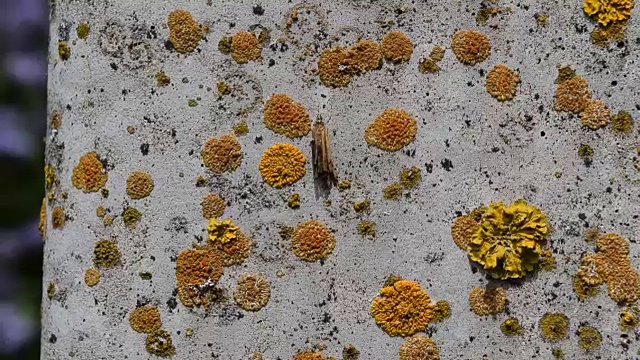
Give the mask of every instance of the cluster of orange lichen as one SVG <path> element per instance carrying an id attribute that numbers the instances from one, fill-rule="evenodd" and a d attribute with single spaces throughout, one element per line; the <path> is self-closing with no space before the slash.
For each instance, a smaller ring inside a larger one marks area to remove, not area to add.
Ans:
<path id="1" fill-rule="evenodd" d="M 306 350 L 298 353 L 294 356 L 293 360 L 328 360 L 326 356 L 319 352 L 314 352 L 310 350 Z"/>
<path id="2" fill-rule="evenodd" d="M 461 250 L 467 251 L 469 243 L 478 225 L 478 222 L 470 216 L 460 216 L 455 219 L 451 226 L 451 234 L 454 242 Z"/>
<path id="3" fill-rule="evenodd" d="M 425 329 L 428 324 L 433 318 L 434 304 L 432 304 L 427 292 L 420 287 L 419 283 L 414 281 L 402 280 L 398 280 L 388 286 L 382 288 L 379 295 L 373 300 L 370 311 L 376 322 L 385 332 L 391 336 L 410 336 Z"/>
<path id="4" fill-rule="evenodd" d="M 127 179 L 126 184 L 126 190 L 128 195 L 133 199 L 141 199 L 149 196 L 155 186 L 151 177 L 148 173 L 141 171 L 133 171 Z"/>
<path id="5" fill-rule="evenodd" d="M 157 307 L 152 305 L 143 305 L 136 308 L 130 312 L 129 317 L 129 322 L 132 329 L 137 332 L 142 333 L 151 333 L 157 330 L 161 329 L 162 324 L 159 311 Z"/>
<path id="6" fill-rule="evenodd" d="M 73 186 L 86 192 L 96 192 L 102 188 L 106 183 L 108 176 L 106 171 L 103 166 L 102 162 L 98 158 L 96 152 L 89 152 L 80 157 L 78 164 L 73 170 L 72 175 L 72 182 Z"/>
<path id="7" fill-rule="evenodd" d="M 259 170 L 264 181 L 276 188 L 280 188 L 284 186 L 293 184 L 304 176 L 306 172 L 305 166 L 306 159 L 303 153 L 295 146 L 290 144 L 283 143 L 273 145 L 264 152 L 259 163 Z"/>
<path id="8" fill-rule="evenodd" d="M 489 93 L 499 101 L 511 100 L 515 95 L 517 86 L 520 82 L 520 77 L 516 72 L 505 65 L 501 64 L 498 64 L 488 71 L 486 78 L 486 88 Z"/>
<path id="9" fill-rule="evenodd" d="M 439 350 L 433 340 L 426 336 L 421 334 L 418 334 L 406 339 L 399 349 L 399 360 L 440 360 Z"/>
<path id="10" fill-rule="evenodd" d="M 452 38 L 452 50 L 458 60 L 465 64 L 471 65 L 482 62 L 487 59 L 490 54 L 491 48 L 489 39 L 483 34 L 479 32 L 471 30 L 462 30 L 455 32 Z"/>
<path id="11" fill-rule="evenodd" d="M 223 135 L 217 138 L 209 138 L 201 153 L 204 163 L 213 173 L 218 174 L 234 171 L 241 163 L 243 155 L 241 149 L 241 145 L 233 135 Z"/>
<path id="12" fill-rule="evenodd" d="M 634 0 L 583 0 L 583 8 L 584 12 L 598 21 L 601 25 L 606 26 L 612 23 L 628 20 L 634 5 Z"/>
<path id="13" fill-rule="evenodd" d="M 93 268 L 90 268 L 85 271 L 84 278 L 85 284 L 90 287 L 92 287 L 98 284 L 100 280 L 100 275 L 99 271 Z"/>
<path id="14" fill-rule="evenodd" d="M 262 48 L 260 42 L 252 32 L 241 31 L 231 36 L 231 56 L 238 64 L 245 64 L 251 61 L 259 60 L 261 58 Z"/>
<path id="15" fill-rule="evenodd" d="M 251 240 L 241 231 L 238 231 L 235 239 L 224 243 L 219 241 L 213 241 L 209 240 L 208 244 L 209 248 L 213 249 L 221 259 L 223 266 L 230 266 L 240 264 L 249 256 L 250 250 L 253 244 Z"/>
<path id="16" fill-rule="evenodd" d="M 233 293 L 233 297 L 237 304 L 243 309 L 249 311 L 257 311 L 266 305 L 270 297 L 270 284 L 268 280 L 259 274 L 253 273 L 243 275 L 238 281 L 237 285 Z"/>
<path id="17" fill-rule="evenodd" d="M 506 297 L 506 291 L 504 288 L 498 287 L 496 288 L 473 288 L 469 294 L 469 306 L 474 313 L 480 316 L 494 315 L 503 312 L 505 308 L 507 298 Z"/>
<path id="18" fill-rule="evenodd" d="M 65 221 L 65 215 L 63 211 L 60 207 L 54 207 L 51 215 L 52 227 L 55 229 L 60 229 L 64 227 Z"/>
<path id="19" fill-rule="evenodd" d="M 445 50 L 442 46 L 434 46 L 428 57 L 423 59 L 420 63 L 418 68 L 420 72 L 425 73 L 436 73 L 440 71 L 440 67 L 436 64 L 444 58 Z"/>
<path id="20" fill-rule="evenodd" d="M 343 87 L 348 85 L 352 79 L 352 75 L 348 72 L 343 64 L 348 59 L 348 50 L 342 47 L 335 48 L 324 50 L 318 60 L 318 73 L 321 81 L 325 86 L 334 87 Z"/>
<path id="21" fill-rule="evenodd" d="M 175 10 L 168 15 L 169 40 L 173 46 L 178 52 L 183 53 L 192 52 L 197 46 L 203 34 L 200 25 L 187 10 Z"/>
<path id="22" fill-rule="evenodd" d="M 314 220 L 309 220 L 297 225 L 291 239 L 292 250 L 296 256 L 304 260 L 312 262 L 326 258 L 333 250 L 335 246 L 335 237 L 329 228 L 321 222 Z"/>
<path id="23" fill-rule="evenodd" d="M 354 74 L 360 74 L 377 69 L 381 66 L 382 60 L 382 51 L 380 45 L 376 42 L 372 40 L 360 40 L 352 47 L 348 51 L 344 60 L 341 64 L 347 67 L 347 71 Z"/>
<path id="24" fill-rule="evenodd" d="M 311 121 L 304 107 L 300 103 L 294 102 L 287 94 L 273 94 L 266 102 L 264 108 L 264 123 L 266 127 L 276 133 L 284 135 L 291 138 L 301 137 L 307 135 L 311 128 Z"/>
<path id="25" fill-rule="evenodd" d="M 390 31 L 383 39 L 381 45 L 383 56 L 387 59 L 397 63 L 409 60 L 413 52 L 413 44 L 410 38 L 402 32 L 396 31 Z"/>
<path id="26" fill-rule="evenodd" d="M 176 286 L 178 290 L 178 295 L 180 300 L 185 306 L 190 307 L 202 305 L 208 308 L 209 302 L 209 293 L 222 275 L 222 261 L 215 251 L 204 249 L 187 249 L 180 252 L 177 257 L 176 264 Z"/>
<path id="27" fill-rule="evenodd" d="M 555 103 L 554 107 L 556 111 L 579 113 L 582 112 L 585 108 L 592 95 L 589 90 L 587 82 L 581 76 L 574 75 L 567 78 L 559 78 L 559 82 L 557 86 L 555 97 Z"/>
<path id="28" fill-rule="evenodd" d="M 410 143 L 415 139 L 417 132 L 417 123 L 416 119 L 403 110 L 395 108 L 389 108 L 382 112 L 365 130 L 365 139 L 368 144 L 387 151 L 395 151 L 399 150 Z"/>
<path id="29" fill-rule="evenodd" d="M 202 216 L 207 219 L 218 218 L 222 216 L 224 212 L 226 205 L 224 200 L 219 194 L 211 193 L 202 198 L 201 205 Z"/>
<path id="30" fill-rule="evenodd" d="M 587 127 L 591 129 L 596 130 L 607 125 L 610 121 L 611 117 L 610 111 L 602 101 L 598 100 L 588 100 L 585 107 L 581 113 L 580 113 L 582 124 Z"/>

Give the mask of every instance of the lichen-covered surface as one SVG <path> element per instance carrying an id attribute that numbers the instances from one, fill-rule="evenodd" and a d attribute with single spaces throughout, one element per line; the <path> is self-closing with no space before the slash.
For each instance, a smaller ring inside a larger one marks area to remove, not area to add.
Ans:
<path id="1" fill-rule="evenodd" d="M 408 337 L 388 335 L 371 315 L 372 302 L 397 283 L 411 282 L 431 299 L 448 301 L 450 316 L 408 332 L 436 347 L 440 359 L 552 359 L 555 352 L 569 359 L 634 359 L 640 345 L 633 332 L 639 317 L 635 303 L 615 303 L 638 299 L 640 256 L 640 165 L 636 119 L 640 118 L 638 5 L 619 20 L 608 19 L 617 36 L 593 44 L 592 31 L 607 31 L 594 7 L 613 1 L 593 0 L 583 9 L 582 1 L 394 1 L 330 0 L 311 2 L 239 0 L 52 0 L 49 58 L 49 110 L 46 158 L 47 192 L 41 223 L 45 241 L 42 359 L 150 359 L 162 354 L 177 359 L 251 359 L 330 358 L 359 353 L 359 359 L 397 359 Z M 310 134 L 292 139 L 264 127 L 264 104 L 273 94 L 286 94 L 305 109 L 313 123 L 321 115 L 327 130 L 341 191 L 315 193 Z M 417 131 L 394 152 L 367 144 L 364 130 L 387 109 L 399 109 L 416 121 Z M 393 30 L 407 35 L 414 49 L 400 62 L 372 59 L 365 71 L 356 71 L 351 53 L 360 40 L 380 43 Z M 269 299 L 256 311 L 245 311 L 233 298 L 240 279 L 248 273 L 257 274 L 269 283 Z M 499 102 L 485 89 L 488 71 L 501 63 L 520 77 L 512 100 Z M 470 293 L 474 289 L 504 288 L 505 304 L 495 315 L 479 316 L 470 309 Z M 433 316 L 414 312 L 434 308 L 412 303 L 417 297 L 399 293 L 398 306 L 389 306 L 384 313 L 400 327 L 418 326 L 407 321 Z M 202 200 L 212 192 L 224 200 L 224 217 L 212 223 L 236 226 L 223 234 L 228 241 L 211 240 Z M 297 227 L 313 220 L 330 230 L 310 232 L 305 241 L 322 247 L 321 255 L 307 262 L 292 251 Z M 128 322 L 131 312 L 146 305 L 158 310 L 162 327 L 147 335 L 136 332 Z M 484 223 L 496 203 L 512 204 L 521 198 L 540 211 L 535 224 L 523 225 L 529 210 L 492 218 L 491 232 Z M 294 145 L 304 156 L 304 172 L 301 161 L 275 161 L 261 174 L 259 165 L 266 150 L 277 144 Z M 490 43 L 458 44 L 468 53 L 482 52 L 482 60 L 462 62 L 451 47 L 454 33 L 472 30 L 487 38 Z M 581 104 L 568 104 L 570 98 L 601 102 L 609 112 L 592 127 L 583 125 Z M 241 32 L 253 33 L 251 61 L 236 62 L 231 55 L 232 37 Z M 127 195 L 128 177 L 137 170 L 147 173 L 153 184 L 146 197 Z M 445 50 L 437 72 L 420 72 L 419 65 L 439 45 Z M 494 245 L 472 261 L 467 236 Z M 588 239 L 618 238 L 621 256 L 608 256 L 602 240 L 587 243 Z M 343 48 L 344 55 L 335 57 L 322 69 L 317 65 L 323 51 Z M 280 188 L 265 182 L 264 173 L 292 180 Z M 521 265 L 513 279 L 488 273 Z M 401 172 L 415 168 L 420 176 L 407 187 Z M 125 209 L 137 209 L 136 226 L 126 226 Z M 532 225 L 549 228 L 534 240 L 526 237 Z M 208 139 L 229 139 L 229 146 L 207 147 Z M 367 199 L 369 210 L 357 213 L 352 204 Z M 545 314 L 556 314 L 562 325 L 541 320 Z M 177 9 L 189 12 L 172 18 L 171 36 L 167 17 Z M 76 28 L 85 23 L 90 30 L 82 40 Z M 359 234 L 365 220 L 375 236 Z M 242 123 L 245 135 L 234 137 L 235 126 Z M 299 207 L 288 206 L 293 193 L 297 194 Z M 587 157 L 579 154 L 584 144 L 593 150 Z M 631 118 L 608 120 L 624 111 Z M 548 330 L 561 335 L 542 337 Z M 486 229 L 476 234 L 475 223 Z"/>

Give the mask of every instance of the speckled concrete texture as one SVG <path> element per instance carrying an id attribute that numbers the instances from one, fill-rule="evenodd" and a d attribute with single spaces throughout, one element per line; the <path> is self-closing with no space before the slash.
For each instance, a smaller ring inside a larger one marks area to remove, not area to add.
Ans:
<path id="1" fill-rule="evenodd" d="M 582 255 L 596 249 L 584 240 L 585 229 L 596 226 L 604 233 L 619 233 L 629 241 L 632 268 L 640 268 L 638 134 L 616 135 L 608 127 L 593 131 L 581 125 L 580 116 L 553 111 L 558 67 L 568 65 L 587 81 L 595 99 L 601 99 L 614 114 L 623 109 L 640 120 L 640 31 L 637 5 L 626 27 L 626 38 L 600 48 L 591 42 L 590 33 L 598 24 L 583 13 L 581 1 L 392 1 L 328 0 L 297 5 L 292 1 L 224 0 L 52 0 L 49 66 L 49 112 L 62 114 L 60 128 L 48 127 L 46 162 L 54 167 L 56 181 L 48 201 L 42 313 L 42 359 L 149 359 L 144 336 L 129 327 L 129 313 L 139 305 L 150 304 L 159 307 L 163 329 L 171 333 L 176 359 L 248 359 L 257 351 L 266 359 L 292 359 L 299 350 L 321 349 L 323 354 L 341 359 L 344 346 L 353 344 L 364 360 L 396 359 L 404 339 L 387 335 L 369 314 L 371 303 L 391 273 L 420 283 L 434 301 L 445 300 L 451 304 L 451 317 L 424 329 L 440 350 L 440 359 L 553 359 L 552 348 L 562 349 L 567 359 L 634 359 L 640 345 L 634 332 L 619 329 L 620 306 L 608 297 L 605 284 L 595 297 L 580 301 L 571 286 Z M 456 217 L 496 200 L 509 203 L 522 197 L 546 213 L 551 230 L 550 245 L 557 262 L 555 270 L 538 272 L 518 281 L 490 281 L 451 240 L 450 225 Z M 184 307 L 177 298 L 175 266 L 177 253 L 207 240 L 207 219 L 203 218 L 200 203 L 208 193 L 218 193 L 226 202 L 223 219 L 231 219 L 255 244 L 244 264 L 226 267 L 217 286 L 227 298 L 213 303 L 209 309 Z M 274 93 L 285 93 L 304 107 L 313 121 L 322 116 L 328 130 L 338 180 L 350 179 L 352 186 L 343 192 L 334 187 L 326 198 L 316 194 L 311 163 L 311 134 L 293 140 L 266 129 L 262 114 L 264 102 Z M 381 68 L 354 77 L 347 87 L 328 88 L 315 72 L 321 51 L 338 46 L 352 47 L 359 38 L 380 41 L 391 29 L 405 33 L 415 45 L 409 62 L 395 63 L 384 60 Z M 368 124 L 387 108 L 401 108 L 417 119 L 417 139 L 398 152 L 388 152 L 367 145 L 363 135 Z M 275 143 L 294 143 L 306 156 L 306 176 L 292 185 L 276 190 L 263 181 L 257 166 L 264 151 Z M 336 238 L 335 250 L 323 261 L 307 262 L 296 257 L 280 230 L 313 218 L 328 225 Z M 230 133 L 241 120 L 248 124 L 248 134 L 238 137 L 243 155 L 239 168 L 216 176 L 203 163 L 201 151 L 209 138 Z M 177 9 L 187 10 L 209 30 L 192 53 L 180 54 L 169 43 L 168 14 Z M 236 32 L 268 30 L 271 38 L 262 45 L 262 60 L 239 64 L 218 49 L 219 40 Z M 108 197 L 74 188 L 70 178 L 81 155 L 94 150 L 108 173 Z M 237 279 L 251 272 L 262 274 L 272 284 L 268 305 L 256 312 L 243 311 L 232 299 Z M 451 50 L 451 36 L 462 28 L 480 31 L 490 39 L 491 53 L 486 61 L 471 66 L 460 63 Z M 469 310 L 468 291 L 491 283 L 507 288 L 507 311 L 481 318 Z M 485 90 L 485 75 L 495 64 L 504 64 L 518 73 L 521 80 L 512 101 L 499 102 Z M 84 272 L 93 266 L 93 247 L 99 239 L 115 240 L 121 255 L 120 265 L 100 271 L 100 282 L 91 288 L 84 283 Z M 569 338 L 552 344 L 541 337 L 538 322 L 546 312 L 562 312 L 570 319 Z M 396 201 L 383 199 L 383 188 L 399 180 L 399 172 L 414 166 L 421 170 L 422 181 Z M 135 201 L 127 195 L 127 177 L 135 170 L 149 173 L 155 186 L 149 196 Z M 602 333 L 602 347 L 587 352 L 579 347 L 578 326 L 592 325 Z M 418 66 L 437 44 L 447 49 L 436 74 L 420 73 Z M 508 317 L 516 317 L 525 329 L 522 336 L 506 337 L 499 326 Z M 142 215 L 135 228 L 126 227 L 121 215 L 127 207 L 135 207 Z M 62 207 L 67 221 L 62 229 L 53 229 L 50 218 L 54 206 Z M 376 237 L 362 237 L 356 230 L 361 219 L 376 223 Z M 482 26 L 475 18 L 482 7 L 503 8 Z M 370 214 L 355 214 L 351 203 L 367 199 L 372 203 Z M 300 195 L 300 209 L 291 209 L 286 201 L 294 191 Z M 87 22 L 91 29 L 86 39 L 78 39 L 76 27 Z M 58 54 L 58 41 L 65 41 L 71 53 L 65 61 Z M 107 226 L 95 212 L 102 205 L 114 222 Z M 577 155 L 583 143 L 595 152 L 588 160 Z M 218 82 L 232 86 L 231 95 L 218 96 Z M 161 71 L 170 78 L 170 85 L 159 86 L 155 76 Z M 300 18 L 286 30 L 294 6 Z M 50 299 L 46 291 L 50 282 L 56 288 Z M 196 186 L 197 177 L 204 177 L 206 186 Z M 541 14 L 547 16 L 546 26 L 537 22 Z"/>

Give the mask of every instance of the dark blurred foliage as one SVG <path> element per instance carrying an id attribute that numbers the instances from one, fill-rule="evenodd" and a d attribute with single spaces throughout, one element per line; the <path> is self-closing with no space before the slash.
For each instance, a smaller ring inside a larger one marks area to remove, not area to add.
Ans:
<path id="1" fill-rule="evenodd" d="M 42 242 L 37 229 L 39 209 L 44 195 L 43 158 L 46 127 L 47 44 L 48 40 L 48 0 L 0 0 L 0 168 L 2 172 L 0 176 L 0 289 L 0 359 L 17 359 L 24 360 L 39 359 L 40 307 L 42 283 Z"/>

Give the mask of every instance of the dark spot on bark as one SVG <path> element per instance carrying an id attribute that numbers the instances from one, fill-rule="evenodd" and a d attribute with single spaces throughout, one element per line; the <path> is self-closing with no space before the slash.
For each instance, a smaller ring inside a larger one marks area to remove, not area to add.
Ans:
<path id="1" fill-rule="evenodd" d="M 140 147 L 141 152 L 143 156 L 144 156 L 148 155 L 149 151 L 149 144 L 147 143 L 143 143 Z"/>
<path id="2" fill-rule="evenodd" d="M 264 14 L 264 9 L 261 5 L 257 5 L 253 7 L 253 14 L 258 15 L 260 15 L 259 16 Z"/>
<path id="3" fill-rule="evenodd" d="M 453 167 L 451 160 L 445 158 L 445 159 L 441 161 L 441 164 L 443 168 L 447 171 L 451 171 L 451 170 Z"/>
<path id="4" fill-rule="evenodd" d="M 57 342 L 57 338 L 55 334 L 51 334 L 50 339 L 49 337 L 49 342 L 53 344 L 55 344 Z"/>

